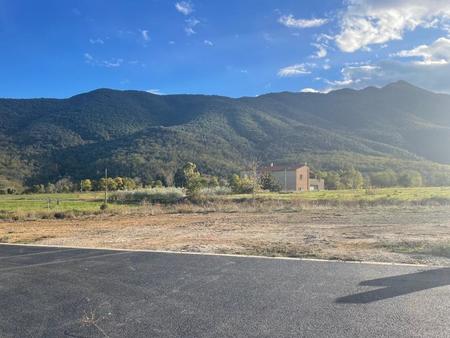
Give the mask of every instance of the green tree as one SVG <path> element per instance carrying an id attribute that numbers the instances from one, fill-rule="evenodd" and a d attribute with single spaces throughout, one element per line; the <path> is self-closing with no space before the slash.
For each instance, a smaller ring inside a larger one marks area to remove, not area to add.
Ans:
<path id="1" fill-rule="evenodd" d="M 377 172 L 372 174 L 370 177 L 371 182 L 373 186 L 380 187 L 391 187 L 397 185 L 397 176 L 393 170 L 389 169 L 388 170 Z"/>
<path id="2" fill-rule="evenodd" d="M 333 190 L 341 189 L 342 185 L 340 180 L 340 176 L 337 172 L 331 171 L 329 172 L 323 173 L 323 172 L 320 174 L 324 175 L 323 178 L 325 182 L 325 185 L 326 189 Z"/>
<path id="3" fill-rule="evenodd" d="M 180 169 L 177 169 L 174 175 L 174 183 L 175 187 L 179 187 L 182 188 L 186 186 L 187 180 L 185 173 L 183 168 L 178 168 Z"/>
<path id="4" fill-rule="evenodd" d="M 130 178 L 124 178 L 123 181 L 123 186 L 125 190 L 133 190 L 137 188 L 137 184 L 136 184 L 135 180 L 134 180 Z"/>
<path id="5" fill-rule="evenodd" d="M 75 187 L 72 181 L 68 178 L 63 178 L 59 180 L 55 183 L 55 185 L 56 191 L 59 193 L 66 193 L 74 191 Z"/>
<path id="6" fill-rule="evenodd" d="M 212 176 L 207 183 L 209 187 L 218 187 L 220 185 L 219 180 L 217 176 Z"/>
<path id="7" fill-rule="evenodd" d="M 89 179 L 86 179 L 82 180 L 80 184 L 81 186 L 81 190 L 84 191 L 91 191 L 93 187 L 92 181 Z"/>
<path id="8" fill-rule="evenodd" d="M 404 187 L 417 187 L 422 186 L 423 182 L 423 179 L 421 173 L 417 171 L 413 170 L 406 170 L 401 172 L 398 178 L 398 184 Z"/>
<path id="9" fill-rule="evenodd" d="M 361 173 L 354 168 L 352 167 L 353 168 L 346 169 L 341 172 L 340 173 L 340 183 L 342 184 L 342 188 L 347 189 L 359 189 L 363 187 L 364 185 L 364 179 Z"/>
<path id="10" fill-rule="evenodd" d="M 251 178 L 247 176 L 240 177 L 239 175 L 235 174 L 234 174 L 230 176 L 229 180 L 229 184 L 231 189 L 233 193 L 241 194 L 248 193 L 252 193 L 259 187 L 258 182 L 256 182 Z"/>
<path id="11" fill-rule="evenodd" d="M 45 192 L 48 193 L 54 193 L 56 192 L 56 188 L 55 184 L 51 183 L 48 183 L 45 188 Z"/>
<path id="12" fill-rule="evenodd" d="M 98 190 L 103 191 L 107 188 L 110 191 L 116 191 L 117 189 L 117 184 L 115 180 L 111 178 L 101 178 L 98 182 Z"/>
<path id="13" fill-rule="evenodd" d="M 116 187 L 116 190 L 125 190 L 124 179 L 121 177 L 116 177 L 112 180 L 114 180 L 114 183 Z"/>
<path id="14" fill-rule="evenodd" d="M 270 172 L 266 172 L 268 173 L 263 173 L 259 178 L 259 184 L 262 190 L 268 190 L 272 192 L 277 192 L 281 191 L 282 188 L 280 184 Z"/>
<path id="15" fill-rule="evenodd" d="M 30 190 L 34 193 L 45 193 L 45 186 L 43 184 L 39 184 L 37 185 L 33 185 L 32 189 Z"/>
<path id="16" fill-rule="evenodd" d="M 191 162 L 188 162 L 183 168 L 184 174 L 186 178 L 186 183 L 185 187 L 189 196 L 193 196 L 197 195 L 201 188 L 205 186 L 205 181 L 201 176 L 195 164 Z"/>

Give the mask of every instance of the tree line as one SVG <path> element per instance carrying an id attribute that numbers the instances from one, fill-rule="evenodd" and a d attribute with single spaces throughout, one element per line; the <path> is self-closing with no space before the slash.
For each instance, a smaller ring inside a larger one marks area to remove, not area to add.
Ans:
<path id="1" fill-rule="evenodd" d="M 282 187 L 276 179 L 269 173 L 258 175 L 245 175 L 233 174 L 226 178 L 201 174 L 195 163 L 189 162 L 182 167 L 176 170 L 172 180 L 173 186 L 183 188 L 190 194 L 195 194 L 202 189 L 222 186 L 227 187 L 234 193 L 250 193 L 261 190 L 274 192 L 281 191 Z M 326 189 L 332 190 L 349 189 L 358 189 L 372 187 L 378 188 L 399 186 L 406 187 L 418 187 L 423 185 L 423 178 L 420 172 L 413 170 L 405 170 L 397 173 L 390 169 L 364 174 L 352 167 L 344 169 L 332 171 L 313 171 L 315 177 L 324 179 Z M 109 191 L 132 190 L 139 188 L 164 187 L 169 186 L 166 180 L 159 180 L 143 183 L 140 178 L 118 177 L 111 178 L 85 179 L 76 182 L 68 178 L 62 178 L 53 183 L 41 184 L 34 185 L 26 190 L 25 193 L 66 193 L 79 191 L 83 192 L 94 191 Z M 0 187 L 0 194 L 15 194 L 18 190 L 11 188 L 4 188 Z"/>
<path id="2" fill-rule="evenodd" d="M 376 172 L 369 173 L 364 175 L 359 171 L 352 167 L 347 169 L 335 171 L 330 171 L 326 172 L 322 171 L 317 171 L 317 176 L 324 179 L 326 189 L 334 190 L 345 189 L 356 189 L 372 187 L 378 188 L 393 187 L 399 186 L 404 187 L 419 187 L 423 185 L 423 177 L 420 172 L 413 170 L 404 170 L 397 173 L 390 169 Z"/>

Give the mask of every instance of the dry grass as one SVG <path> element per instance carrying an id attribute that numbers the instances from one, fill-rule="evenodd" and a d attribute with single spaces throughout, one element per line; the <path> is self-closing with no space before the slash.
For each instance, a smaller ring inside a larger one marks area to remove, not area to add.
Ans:
<path id="1" fill-rule="evenodd" d="M 350 207 L 397 206 L 450 205 L 450 187 L 421 187 L 419 188 L 394 188 L 359 190 L 348 190 L 290 193 L 259 193 L 254 196 L 250 194 L 236 195 L 229 195 L 205 190 L 196 200 L 196 205 L 185 203 L 184 192 L 179 189 L 171 188 L 149 189 L 126 192 L 118 192 L 110 195 L 110 203 L 107 210 L 100 210 L 103 200 L 103 194 L 99 192 L 58 194 L 4 195 L 0 195 L 0 219 L 13 220 L 22 220 L 62 218 L 73 218 L 104 213 L 114 214 L 143 213 L 147 212 L 149 202 L 165 204 L 165 212 L 208 212 L 212 211 L 237 212 L 251 208 L 264 210 L 268 207 L 272 210 L 287 208 L 294 210 L 321 206 L 326 207 Z"/>
<path id="2" fill-rule="evenodd" d="M 363 260 L 450 265 L 450 257 L 444 253 L 449 252 L 450 238 L 450 206 L 372 207 L 355 207 L 351 208 L 322 206 L 310 206 L 295 202 L 268 201 L 260 203 L 247 202 L 241 203 L 207 203 L 203 205 L 185 204 L 167 206 L 155 205 L 146 205 L 117 214 L 102 213 L 94 216 L 80 216 L 76 218 L 24 221 L 0 221 L 0 241 L 12 243 L 31 243 L 72 246 L 167 250 L 182 250 L 202 252 L 231 253 L 275 256 L 312 257 L 332 259 Z"/>

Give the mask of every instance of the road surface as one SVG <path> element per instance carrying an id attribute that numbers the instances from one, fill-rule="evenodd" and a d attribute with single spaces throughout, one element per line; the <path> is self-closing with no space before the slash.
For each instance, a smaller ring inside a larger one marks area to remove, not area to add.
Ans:
<path id="1" fill-rule="evenodd" d="M 0 245 L 0 337 L 260 337 L 450 337 L 450 268 L 404 266 L 259 258 L 228 256 L 58 248 Z"/>

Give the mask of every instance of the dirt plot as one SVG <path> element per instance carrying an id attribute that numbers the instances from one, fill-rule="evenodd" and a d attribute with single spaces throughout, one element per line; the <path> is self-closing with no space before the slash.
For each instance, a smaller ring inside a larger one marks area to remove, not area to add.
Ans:
<path id="1" fill-rule="evenodd" d="M 412 206 L 410 207 L 380 207 L 358 208 L 319 207 L 301 210 L 186 213 L 162 213 L 153 215 L 144 213 L 125 215 L 103 215 L 75 219 L 20 221 L 0 221 L 0 241 L 11 243 L 27 243 L 70 246 L 193 251 L 200 252 L 231 253 L 274 256 L 307 257 L 334 259 L 433 264 L 438 265 L 450 265 L 450 206 Z"/>

